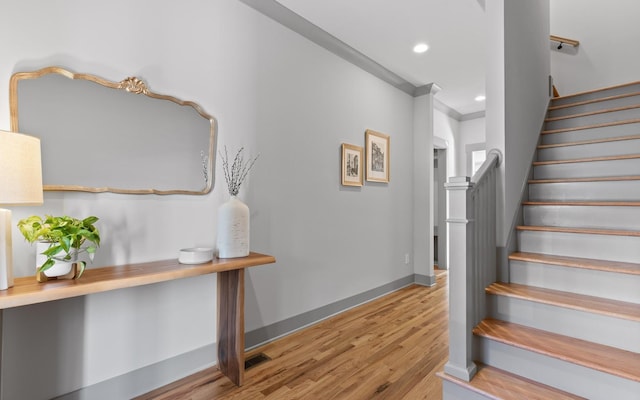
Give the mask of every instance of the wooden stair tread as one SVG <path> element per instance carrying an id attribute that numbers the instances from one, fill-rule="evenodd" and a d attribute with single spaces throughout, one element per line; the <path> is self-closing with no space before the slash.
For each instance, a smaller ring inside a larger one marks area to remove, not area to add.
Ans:
<path id="1" fill-rule="evenodd" d="M 631 119 L 627 120 L 601 123 L 574 127 L 563 128 L 550 130 L 544 130 L 540 133 L 544 135 L 547 134 L 553 134 L 583 130 L 595 128 L 599 128 L 606 127 L 629 124 L 640 123 L 640 119 Z"/>
<path id="2" fill-rule="evenodd" d="M 628 93 L 610 96 L 587 100 L 571 103 L 554 106 L 550 106 L 547 110 L 551 111 L 578 106 L 597 103 L 607 101 L 620 99 L 629 97 L 640 96 L 640 92 L 632 92 Z M 572 95 L 568 95 L 564 98 L 570 97 Z M 559 100 L 562 97 L 558 97 Z"/>
<path id="3" fill-rule="evenodd" d="M 582 117 L 603 114 L 621 111 L 625 111 L 640 108 L 640 104 L 636 104 L 634 105 L 630 105 L 592 111 L 562 116 L 546 118 L 544 122 L 551 122 L 569 119 Z"/>
<path id="4" fill-rule="evenodd" d="M 615 181 L 623 181 L 640 180 L 640 176 L 607 176 L 605 177 L 594 177 L 572 178 L 566 178 L 544 179 L 532 179 L 527 182 L 531 184 L 552 183 L 563 183 L 586 182 L 592 182 Z"/>
<path id="5" fill-rule="evenodd" d="M 524 399 L 533 400 L 546 400 L 550 399 L 561 400 L 578 400 L 584 398 L 573 395 L 514 374 L 489 366 L 482 364 L 477 364 L 477 372 L 470 382 L 459 379 L 443 372 L 438 372 L 436 375 L 442 379 L 446 380 L 466 388 L 472 391 L 493 399 L 516 400 Z"/>
<path id="6" fill-rule="evenodd" d="M 634 381 L 640 382 L 640 354 L 571 337 L 561 335 L 542 330 L 494 319 L 484 319 L 472 330 L 475 335 L 491 339 L 501 343 L 558 359 L 592 369 Z"/>
<path id="7" fill-rule="evenodd" d="M 640 237 L 640 231 L 623 230 L 605 229 L 563 227 L 547 226 L 530 226 L 517 226 L 516 230 L 523 231 L 536 231 L 557 232 L 566 233 L 589 234 L 620 236 L 627 236 Z"/>
<path id="8" fill-rule="evenodd" d="M 621 273 L 636 275 L 640 275 L 640 264 L 624 262 L 583 258 L 573 257 L 552 255 L 536 253 L 516 252 L 509 255 L 510 260 L 540 263 L 574 268 L 578 268 L 608 272 Z"/>
<path id="9" fill-rule="evenodd" d="M 537 148 L 542 150 L 544 149 L 575 146 L 582 145 L 595 144 L 612 142 L 630 140 L 635 140 L 640 139 L 640 135 L 630 135 L 628 136 L 622 136 L 610 138 L 606 138 L 586 140 L 571 142 L 552 144 L 539 145 Z"/>
<path id="10" fill-rule="evenodd" d="M 561 100 L 573 97 L 601 92 L 608 90 L 626 87 L 640 84 L 640 81 L 631 82 L 615 85 L 609 86 L 601 88 L 584 91 L 558 97 L 552 100 Z"/>
<path id="11" fill-rule="evenodd" d="M 488 294 L 511 297 L 549 305 L 625 319 L 640 322 L 640 304 L 637 304 L 615 300 L 560 291 L 512 283 L 497 282 L 487 286 L 486 291 Z"/>
<path id="12" fill-rule="evenodd" d="M 608 161 L 623 160 L 632 159 L 636 159 L 640 158 L 640 154 L 632 154 L 628 155 L 621 155 L 609 156 L 595 157 L 572 159 L 561 160 L 541 161 L 537 161 L 533 162 L 533 166 L 551 165 L 564 164 L 574 163 L 589 162 Z"/>
<path id="13" fill-rule="evenodd" d="M 640 207 L 640 201 L 524 201 L 521 205 L 528 206 L 605 206 L 628 207 Z"/>

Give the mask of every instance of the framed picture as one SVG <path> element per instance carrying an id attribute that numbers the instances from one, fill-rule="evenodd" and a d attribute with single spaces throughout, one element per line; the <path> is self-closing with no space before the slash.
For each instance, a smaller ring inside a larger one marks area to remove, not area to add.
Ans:
<path id="1" fill-rule="evenodd" d="M 362 147 L 344 143 L 342 145 L 342 159 L 341 164 L 342 168 L 342 185 L 349 186 L 363 186 L 363 156 L 364 152 Z"/>
<path id="2" fill-rule="evenodd" d="M 390 136 L 370 130 L 366 130 L 365 139 L 366 137 L 366 180 L 368 181 L 388 183 L 390 176 L 389 172 L 390 156 Z"/>

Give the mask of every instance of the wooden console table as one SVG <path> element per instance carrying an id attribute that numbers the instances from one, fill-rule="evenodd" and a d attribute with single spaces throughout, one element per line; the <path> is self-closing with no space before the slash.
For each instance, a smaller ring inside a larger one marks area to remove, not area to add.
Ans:
<path id="1" fill-rule="evenodd" d="M 218 259 L 202 264 L 181 264 L 175 259 L 136 264 L 95 268 L 87 269 L 79 280 L 54 280 L 42 283 L 37 282 L 35 276 L 17 278 L 13 287 L 0 292 L 0 310 L 27 305 L 52 301 L 119 289 L 139 286 L 206 274 L 217 273 L 217 301 L 218 315 L 217 324 L 218 364 L 220 370 L 239 386 L 243 384 L 244 374 L 244 273 L 246 268 L 275 262 L 275 257 L 257 253 L 251 253 L 248 257 L 228 259 Z"/>

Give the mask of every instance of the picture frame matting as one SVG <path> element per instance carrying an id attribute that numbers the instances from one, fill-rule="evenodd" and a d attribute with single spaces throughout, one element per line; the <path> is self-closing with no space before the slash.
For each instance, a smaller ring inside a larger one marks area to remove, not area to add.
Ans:
<path id="1" fill-rule="evenodd" d="M 366 181 L 388 183 L 390 179 L 390 136 L 382 133 L 371 130 L 366 130 L 365 135 L 366 165 Z"/>
<path id="2" fill-rule="evenodd" d="M 345 186 L 363 186 L 363 181 L 364 173 L 363 169 L 364 161 L 364 150 L 362 147 L 350 144 L 344 143 L 342 144 L 341 171 L 341 183 Z"/>

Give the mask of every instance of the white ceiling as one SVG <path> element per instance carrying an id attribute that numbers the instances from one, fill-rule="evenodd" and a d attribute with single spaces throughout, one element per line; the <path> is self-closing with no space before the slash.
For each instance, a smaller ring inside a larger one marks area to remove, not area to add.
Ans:
<path id="1" fill-rule="evenodd" d="M 485 80 L 484 56 L 485 38 L 483 0 L 276 0 L 281 4 L 409 82 L 418 87 L 431 83 L 437 84 L 441 89 L 436 98 L 463 115 L 485 110 L 485 103 L 473 100 L 477 95 L 484 94 Z M 422 54 L 413 54 L 412 47 L 421 41 L 429 44 L 429 50 Z"/>

